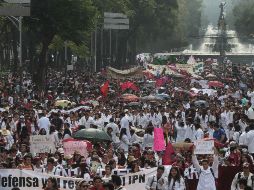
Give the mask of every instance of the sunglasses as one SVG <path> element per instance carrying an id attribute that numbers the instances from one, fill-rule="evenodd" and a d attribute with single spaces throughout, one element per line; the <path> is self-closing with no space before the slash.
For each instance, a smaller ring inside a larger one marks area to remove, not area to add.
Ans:
<path id="1" fill-rule="evenodd" d="M 90 187 L 87 185 L 83 185 L 80 187 L 85 188 L 86 186 L 86 188 Z"/>

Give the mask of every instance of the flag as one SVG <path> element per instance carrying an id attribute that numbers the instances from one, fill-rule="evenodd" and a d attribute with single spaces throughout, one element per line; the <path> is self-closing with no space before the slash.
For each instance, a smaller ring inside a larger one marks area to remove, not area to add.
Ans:
<path id="1" fill-rule="evenodd" d="M 135 91 L 136 91 L 140 90 L 138 88 L 133 82 L 128 81 L 126 82 L 125 82 L 120 85 L 123 92 L 124 91 L 127 89 L 131 89 Z"/>
<path id="2" fill-rule="evenodd" d="M 109 89 L 109 81 L 107 81 L 101 86 L 100 90 L 103 96 L 106 97 L 107 97 L 107 96 Z"/>
<path id="3" fill-rule="evenodd" d="M 156 87 L 160 87 L 164 85 L 164 80 L 161 78 L 160 78 L 156 80 Z"/>
<path id="4" fill-rule="evenodd" d="M 170 165 L 174 162 L 173 161 L 171 158 L 174 153 L 174 150 L 172 145 L 171 142 L 169 142 L 164 153 L 163 158 L 162 156 L 162 161 L 163 165 Z"/>

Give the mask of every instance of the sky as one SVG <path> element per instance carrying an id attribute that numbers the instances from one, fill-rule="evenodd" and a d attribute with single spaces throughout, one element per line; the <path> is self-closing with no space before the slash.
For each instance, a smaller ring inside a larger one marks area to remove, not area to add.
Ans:
<path id="1" fill-rule="evenodd" d="M 206 25 L 211 23 L 212 24 L 216 26 L 217 26 L 218 18 L 219 18 L 220 10 L 219 6 L 221 2 L 226 2 L 226 10 L 225 8 L 226 13 L 226 17 L 230 15 L 231 14 L 234 7 L 238 3 L 243 0 L 208 0 L 203 0 L 203 4 L 202 19 L 202 25 Z"/>

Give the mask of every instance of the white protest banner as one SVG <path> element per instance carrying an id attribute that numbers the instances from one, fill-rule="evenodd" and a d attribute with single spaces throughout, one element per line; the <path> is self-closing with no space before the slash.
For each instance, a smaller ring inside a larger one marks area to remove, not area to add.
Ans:
<path id="1" fill-rule="evenodd" d="M 72 139 L 68 139 L 64 141 L 63 142 L 63 147 L 65 155 L 71 155 L 76 151 L 80 153 L 80 154 L 86 158 L 87 158 L 88 154 L 87 149 L 87 143 L 83 141 Z"/>
<path id="2" fill-rule="evenodd" d="M 145 186 L 147 182 L 149 177 L 157 174 L 157 168 L 152 168 L 150 169 L 145 169 L 142 171 L 136 173 L 132 173 L 122 176 L 121 175 L 122 180 L 122 184 L 126 190 L 135 190 L 139 189 L 141 190 L 145 189 Z M 163 175 L 163 177 L 167 177 L 170 170 L 171 166 L 165 166 L 165 171 Z"/>
<path id="3" fill-rule="evenodd" d="M 48 175 L 48 174 L 41 173 L 28 170 L 10 169 L 1 169 L 0 172 L 0 189 L 3 190 L 10 190 L 15 187 L 17 187 L 21 190 L 41 190 L 45 187 L 47 183 L 47 179 L 50 177 L 55 177 L 57 180 L 60 189 L 63 190 L 74 190 L 75 188 L 75 182 L 78 181 L 83 180 L 79 178 L 65 177 Z"/>
<path id="4" fill-rule="evenodd" d="M 30 136 L 30 145 L 31 143 L 30 151 L 33 153 L 44 153 L 46 152 L 51 153 L 55 153 L 56 150 L 54 142 L 53 136 L 47 135 L 33 135 L 35 136 Z"/>
<path id="5" fill-rule="evenodd" d="M 214 154 L 214 150 L 213 149 L 214 145 L 214 141 L 212 140 L 208 140 L 210 141 L 196 141 L 194 142 L 195 148 L 194 154 Z"/>

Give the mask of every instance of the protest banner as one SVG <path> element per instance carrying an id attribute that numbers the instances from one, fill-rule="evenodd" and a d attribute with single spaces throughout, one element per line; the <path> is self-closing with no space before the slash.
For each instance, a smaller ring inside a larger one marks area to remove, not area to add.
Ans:
<path id="1" fill-rule="evenodd" d="M 41 190 L 45 187 L 47 183 L 47 179 L 52 176 L 47 174 L 36 172 L 29 170 L 9 169 L 1 169 L 0 176 L 0 189 L 3 190 L 10 190 L 15 187 L 17 187 L 21 190 Z M 75 182 L 78 181 L 83 180 L 79 178 L 66 177 L 58 176 L 53 176 L 54 177 L 56 178 L 60 189 L 63 190 L 74 190 L 75 188 Z"/>
<path id="2" fill-rule="evenodd" d="M 55 153 L 56 150 L 54 141 L 54 137 L 49 135 L 33 135 L 35 136 L 30 136 L 30 144 L 31 144 L 30 148 L 31 152 L 36 153 Z"/>
<path id="3" fill-rule="evenodd" d="M 153 149 L 156 151 L 160 151 L 165 150 L 165 144 L 163 130 L 162 128 L 154 128 L 154 145 Z"/>
<path id="4" fill-rule="evenodd" d="M 197 154 L 214 154 L 214 150 L 213 149 L 214 145 L 214 141 L 212 140 L 208 141 L 195 141 L 194 144 L 196 148 L 195 149 L 194 153 Z"/>
<path id="5" fill-rule="evenodd" d="M 63 141 L 63 147 L 65 155 L 71 155 L 75 153 L 73 152 L 78 152 L 83 156 L 86 158 L 87 158 L 88 154 L 87 147 L 87 143 L 83 141 L 79 140 L 72 139 L 68 139 Z"/>

